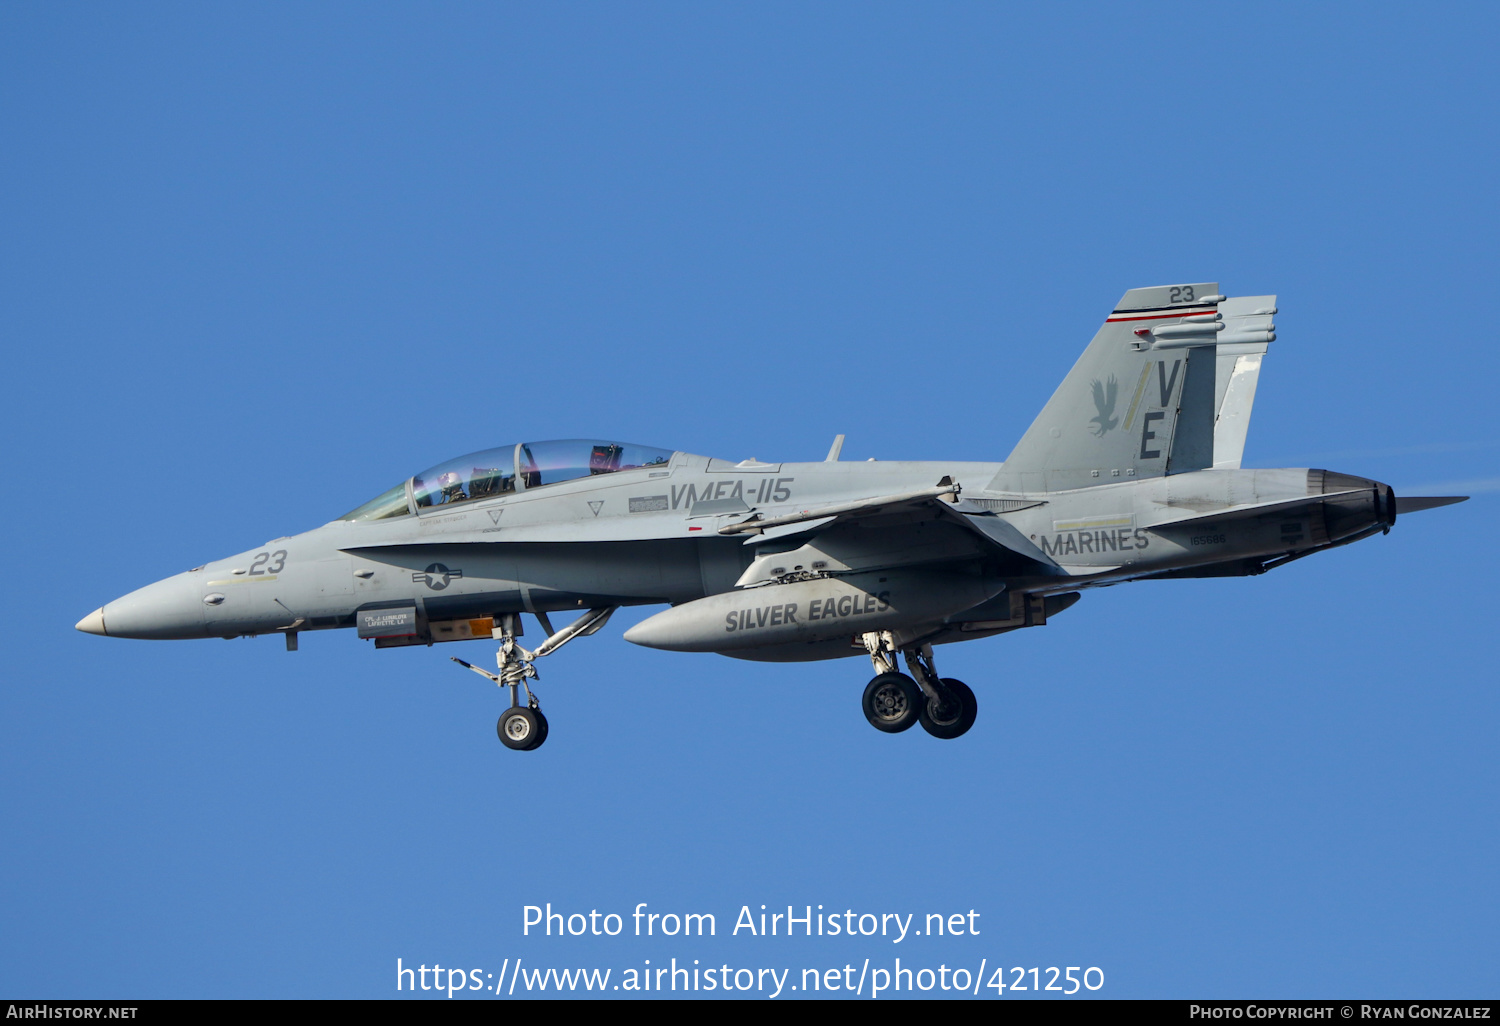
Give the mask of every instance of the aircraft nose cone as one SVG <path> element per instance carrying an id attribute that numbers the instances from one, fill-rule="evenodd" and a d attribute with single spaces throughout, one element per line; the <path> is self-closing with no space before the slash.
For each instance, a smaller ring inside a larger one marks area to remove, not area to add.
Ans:
<path id="1" fill-rule="evenodd" d="M 82 618 L 75 626 L 75 629 L 82 632 L 102 636 L 107 636 L 103 615 L 104 611 L 102 607 Z"/>
<path id="2" fill-rule="evenodd" d="M 107 636 L 146 639 L 176 639 L 206 637 L 205 608 L 200 588 L 188 574 L 179 574 L 139 589 L 109 603 L 98 612 L 100 633 L 105 633 L 103 625 L 108 624 Z M 79 624 L 79 630 L 87 630 L 84 624 L 90 622 L 90 617 Z"/>

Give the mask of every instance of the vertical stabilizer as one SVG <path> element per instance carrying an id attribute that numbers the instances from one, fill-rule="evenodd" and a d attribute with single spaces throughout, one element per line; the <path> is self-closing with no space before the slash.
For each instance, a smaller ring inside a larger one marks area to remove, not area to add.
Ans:
<path id="1" fill-rule="evenodd" d="M 1229 298 L 1218 306 L 1226 324 L 1217 345 L 1216 400 L 1212 465 L 1213 469 L 1236 469 L 1240 468 L 1260 371 L 1268 343 L 1275 339 L 1273 316 L 1276 312 L 1276 295 Z"/>
<path id="2" fill-rule="evenodd" d="M 1078 488 L 1209 467 L 1217 457 L 1213 417 L 1220 401 L 1215 353 L 1220 333 L 1227 327 L 1218 307 L 1224 301 L 1215 282 L 1133 289 L 1126 293 L 1010 455 L 991 487 L 1003 490 L 1050 491 Z"/>

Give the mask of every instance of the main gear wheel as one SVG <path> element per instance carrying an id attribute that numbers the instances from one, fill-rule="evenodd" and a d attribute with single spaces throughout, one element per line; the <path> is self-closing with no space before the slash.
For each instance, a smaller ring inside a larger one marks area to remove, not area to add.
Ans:
<path id="1" fill-rule="evenodd" d="M 917 722 L 925 702 L 920 689 L 912 678 L 900 673 L 882 673 L 872 679 L 864 690 L 862 706 L 867 719 L 875 728 L 884 732 L 895 733 L 907 730 Z"/>

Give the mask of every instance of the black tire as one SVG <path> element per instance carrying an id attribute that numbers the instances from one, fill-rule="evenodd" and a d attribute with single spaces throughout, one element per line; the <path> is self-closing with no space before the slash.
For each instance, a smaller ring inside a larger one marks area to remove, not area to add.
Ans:
<path id="1" fill-rule="evenodd" d="M 528 750 L 540 743 L 538 737 L 545 738 L 538 720 L 538 713 L 524 706 L 516 706 L 508 709 L 502 714 L 497 722 L 497 733 L 501 742 L 507 747 L 513 750 Z"/>
<path id="2" fill-rule="evenodd" d="M 977 700 L 972 691 L 964 682 L 951 678 L 942 678 L 940 683 L 947 692 L 950 700 L 943 703 L 926 700 L 922 702 L 919 716 L 922 727 L 932 736 L 942 739 L 952 739 L 961 736 L 971 728 L 977 716 Z"/>
<path id="3" fill-rule="evenodd" d="M 863 694 L 862 707 L 869 723 L 877 729 L 889 733 L 897 733 L 908 729 L 917 722 L 924 703 L 920 689 L 910 677 L 899 673 L 885 673 L 877 676 L 870 681 Z"/>
<path id="4" fill-rule="evenodd" d="M 539 709 L 533 709 L 532 712 L 537 721 L 537 732 L 534 740 L 524 750 L 530 751 L 541 747 L 548 737 L 549 727 L 547 719 Z"/>

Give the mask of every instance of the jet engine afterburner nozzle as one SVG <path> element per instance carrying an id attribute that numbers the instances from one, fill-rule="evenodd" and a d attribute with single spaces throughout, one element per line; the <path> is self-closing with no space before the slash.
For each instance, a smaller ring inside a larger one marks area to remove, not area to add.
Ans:
<path id="1" fill-rule="evenodd" d="M 1377 489 L 1379 493 L 1379 504 L 1381 520 L 1387 528 L 1394 526 L 1397 518 L 1397 500 L 1393 487 L 1377 482 Z"/>
<path id="2" fill-rule="evenodd" d="M 1372 528 L 1393 526 L 1396 519 L 1396 500 L 1392 486 L 1371 479 L 1324 470 L 1309 470 L 1308 493 L 1331 496 L 1321 505 L 1329 542 L 1336 542 L 1368 533 Z"/>

